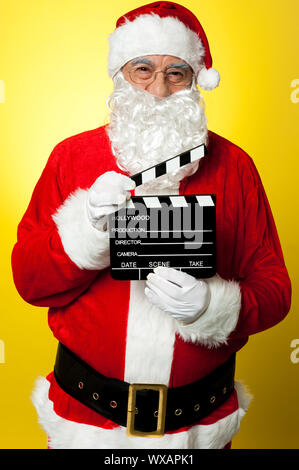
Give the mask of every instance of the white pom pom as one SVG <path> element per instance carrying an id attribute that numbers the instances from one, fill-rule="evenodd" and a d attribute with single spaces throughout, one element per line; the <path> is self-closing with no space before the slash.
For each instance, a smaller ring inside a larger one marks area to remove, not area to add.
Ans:
<path id="1" fill-rule="evenodd" d="M 197 82 L 200 87 L 201 88 L 209 91 L 215 88 L 219 85 L 220 80 L 220 76 L 218 71 L 216 69 L 212 68 L 206 69 L 206 67 L 204 67 L 199 73 L 197 78 Z"/>

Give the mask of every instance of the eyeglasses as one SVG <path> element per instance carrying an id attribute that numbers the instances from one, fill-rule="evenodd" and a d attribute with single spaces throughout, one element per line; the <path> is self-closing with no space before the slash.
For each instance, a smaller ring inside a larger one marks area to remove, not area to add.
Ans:
<path id="1" fill-rule="evenodd" d="M 155 81 L 157 73 L 163 73 L 166 81 L 171 84 L 177 86 L 184 86 L 191 85 L 193 76 L 193 71 L 189 66 L 180 68 L 181 67 L 168 67 L 166 71 L 160 70 L 155 70 L 151 66 L 147 65 L 138 65 L 128 70 L 129 75 L 132 81 L 137 84 L 141 84 L 148 85 Z"/>

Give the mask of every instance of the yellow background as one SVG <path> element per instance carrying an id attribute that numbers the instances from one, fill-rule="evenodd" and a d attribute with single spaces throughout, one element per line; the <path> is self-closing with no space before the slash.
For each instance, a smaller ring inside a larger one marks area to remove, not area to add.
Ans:
<path id="1" fill-rule="evenodd" d="M 46 436 L 37 423 L 37 416 L 29 399 L 36 376 L 48 374 L 52 369 L 57 344 L 47 325 L 47 309 L 30 306 L 19 297 L 12 282 L 10 262 L 11 251 L 16 239 L 17 225 L 27 206 L 33 189 L 52 149 L 59 141 L 73 134 L 102 125 L 107 119 L 106 98 L 113 88 L 106 72 L 107 40 L 118 16 L 144 3 L 136 0 L 102 2 L 97 0 L 16 0 L 1 2 L 0 37 L 1 50 L 0 65 L 0 83 L 5 86 L 4 104 L 0 102 L 0 124 L 1 178 L 0 195 L 1 211 L 0 272 L 1 280 L 0 339 L 5 349 L 4 363 L 0 363 L 0 448 L 46 448 Z M 291 361 L 291 340 L 299 338 L 298 303 L 298 277 L 296 273 L 298 261 L 298 130 L 299 94 L 290 84 L 299 77 L 298 32 L 299 0 L 252 0 L 245 2 L 234 0 L 181 1 L 198 16 L 207 34 L 215 67 L 221 72 L 221 86 L 212 92 L 204 92 L 209 128 L 239 145 L 253 157 L 260 173 L 273 211 L 293 286 L 292 311 L 284 321 L 272 329 L 254 336 L 238 355 L 237 378 L 246 383 L 255 397 L 237 435 L 233 441 L 233 448 L 299 448 L 298 424 L 299 420 L 298 382 L 299 364 Z"/>

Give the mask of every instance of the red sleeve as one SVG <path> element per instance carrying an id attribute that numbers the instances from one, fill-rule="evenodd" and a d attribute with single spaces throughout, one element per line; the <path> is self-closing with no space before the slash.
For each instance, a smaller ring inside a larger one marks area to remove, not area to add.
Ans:
<path id="1" fill-rule="evenodd" d="M 241 307 L 236 327 L 230 336 L 231 338 L 244 337 L 264 330 L 273 326 L 282 320 L 289 311 L 291 302 L 291 284 L 285 264 L 281 247 L 270 206 L 259 176 L 252 161 L 252 170 L 255 174 L 256 184 L 244 197 L 244 208 L 245 230 L 243 237 L 244 243 L 240 248 L 240 275 L 238 280 L 241 292 Z"/>
<path id="2" fill-rule="evenodd" d="M 29 205 L 18 227 L 17 242 L 12 251 L 12 268 L 15 285 L 22 298 L 33 305 L 55 307 L 66 305 L 72 301 L 88 288 L 98 273 L 96 270 L 81 269 L 74 264 L 65 252 L 56 226 L 53 220 L 52 216 L 68 195 L 63 193 L 61 189 L 59 170 L 59 158 L 66 151 L 63 144 L 58 144 L 54 149 L 40 178 L 35 188 Z"/>
<path id="3" fill-rule="evenodd" d="M 206 172 L 201 174 L 204 186 L 206 178 L 208 187 L 211 182 L 209 169 L 214 179 L 213 160 L 218 168 L 222 166 L 227 171 L 225 180 L 225 173 L 220 172 L 221 184 L 225 189 L 223 211 L 227 252 L 222 244 L 219 254 L 219 271 L 216 276 L 206 280 L 209 286 L 211 294 L 210 303 L 206 310 L 195 322 L 188 324 L 180 324 L 176 327 L 180 335 L 185 341 L 198 342 L 211 348 L 226 344 L 231 340 L 244 340 L 250 335 L 266 330 L 281 321 L 289 312 L 291 300 L 291 285 L 272 214 L 260 177 L 252 160 L 244 151 L 221 138 L 219 144 L 213 153 L 218 157 L 211 161 L 211 167 L 206 166 Z M 229 151 L 225 152 L 226 147 Z"/>

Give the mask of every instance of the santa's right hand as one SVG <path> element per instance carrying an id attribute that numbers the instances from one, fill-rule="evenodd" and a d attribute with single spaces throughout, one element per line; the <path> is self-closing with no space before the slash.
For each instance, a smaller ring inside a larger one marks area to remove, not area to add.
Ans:
<path id="1" fill-rule="evenodd" d="M 109 171 L 97 178 L 97 179 L 88 191 L 87 198 L 87 216 L 92 225 L 97 229 L 103 231 L 107 230 L 107 223 L 108 215 L 120 209 L 125 206 L 126 202 L 131 196 L 130 190 L 134 189 L 136 185 L 132 179 L 125 175 L 113 171 Z"/>

